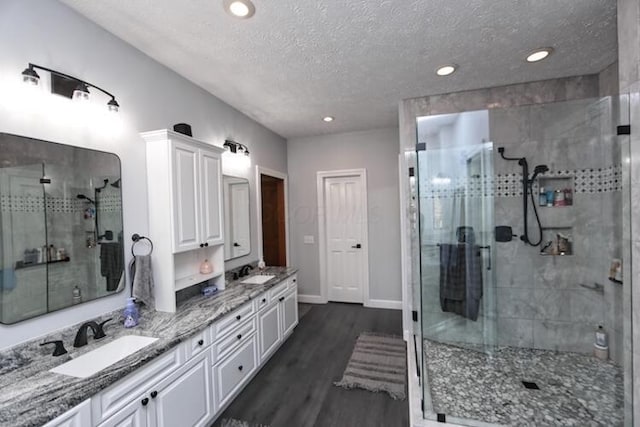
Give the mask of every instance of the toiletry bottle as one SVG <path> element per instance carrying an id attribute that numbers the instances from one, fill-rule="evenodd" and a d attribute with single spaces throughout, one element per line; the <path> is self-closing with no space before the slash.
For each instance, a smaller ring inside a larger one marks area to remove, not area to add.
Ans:
<path id="1" fill-rule="evenodd" d="M 137 326 L 139 322 L 139 313 L 138 308 L 135 303 L 135 298 L 127 298 L 127 303 L 123 313 L 124 321 L 124 328 L 131 328 Z"/>
<path id="2" fill-rule="evenodd" d="M 608 343 L 608 337 L 606 332 L 603 327 L 599 325 L 595 332 L 594 354 L 597 358 L 605 360 L 608 359 L 609 348 Z"/>
<path id="3" fill-rule="evenodd" d="M 547 207 L 551 207 L 553 206 L 554 198 L 554 190 L 550 189 L 552 190 L 546 190 Z"/>
<path id="4" fill-rule="evenodd" d="M 539 196 L 539 206 L 545 206 L 547 205 L 547 201 L 546 194 L 544 187 L 540 187 Z"/>
<path id="5" fill-rule="evenodd" d="M 81 290 L 77 287 L 79 286 L 75 286 L 72 292 L 72 302 L 74 305 L 78 304 L 82 302 Z"/>

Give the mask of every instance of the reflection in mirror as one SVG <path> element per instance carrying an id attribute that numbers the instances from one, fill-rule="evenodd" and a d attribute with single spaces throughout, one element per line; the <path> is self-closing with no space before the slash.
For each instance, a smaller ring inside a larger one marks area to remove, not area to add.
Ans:
<path id="1" fill-rule="evenodd" d="M 226 235 L 224 249 L 224 258 L 227 260 L 247 255 L 251 252 L 250 241 L 249 189 L 249 183 L 247 179 L 223 175 L 223 182 L 224 201 L 225 211 L 225 231 Z"/>
<path id="2" fill-rule="evenodd" d="M 124 288 L 124 265 L 120 165 L 118 157 L 113 154 L 12 135 L 0 133 L 0 323 L 9 324 L 118 292 Z"/>

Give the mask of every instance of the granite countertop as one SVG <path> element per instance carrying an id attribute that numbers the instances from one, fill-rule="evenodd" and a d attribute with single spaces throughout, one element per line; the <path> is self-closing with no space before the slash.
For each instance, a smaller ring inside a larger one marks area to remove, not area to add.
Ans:
<path id="1" fill-rule="evenodd" d="M 113 317 L 113 321 L 106 324 L 105 329 L 107 337 L 95 342 L 90 335 L 88 345 L 78 349 L 73 347 L 73 341 L 79 324 L 57 332 L 0 352 L 0 425 L 13 427 L 40 426 L 60 415 L 161 355 L 243 304 L 253 299 L 283 280 L 296 273 L 296 269 L 285 267 L 268 267 L 259 274 L 274 274 L 276 277 L 261 285 L 245 284 L 235 281 L 228 283 L 225 289 L 210 297 L 195 296 L 180 304 L 176 313 L 165 313 L 142 309 L 139 326 L 126 330 L 122 325 L 122 309 L 90 320 L 101 321 Z M 81 379 L 49 372 L 50 369 L 125 335 L 141 335 L 159 338 L 156 342 L 86 379 Z M 51 356 L 53 350 L 52 346 L 39 347 L 40 343 L 51 339 L 56 340 L 62 339 L 69 354 L 57 357 Z"/>

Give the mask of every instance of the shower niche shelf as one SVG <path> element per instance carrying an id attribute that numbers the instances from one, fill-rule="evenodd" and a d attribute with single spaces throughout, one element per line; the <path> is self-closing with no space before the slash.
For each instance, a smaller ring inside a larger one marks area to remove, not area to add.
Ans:
<path id="1" fill-rule="evenodd" d="M 540 200 L 537 200 L 538 207 L 543 208 L 550 208 L 569 207 L 573 205 L 573 197 L 575 193 L 574 176 L 538 176 L 538 187 L 537 189 L 538 197 L 541 198 L 540 189 L 544 187 L 545 193 L 545 197 L 546 203 L 543 205 Z M 553 196 L 549 196 L 549 192 L 553 192 Z"/>
<path id="2" fill-rule="evenodd" d="M 568 256 L 573 255 L 573 227 L 542 227 L 542 242 L 540 248 L 540 255 L 545 256 Z"/>

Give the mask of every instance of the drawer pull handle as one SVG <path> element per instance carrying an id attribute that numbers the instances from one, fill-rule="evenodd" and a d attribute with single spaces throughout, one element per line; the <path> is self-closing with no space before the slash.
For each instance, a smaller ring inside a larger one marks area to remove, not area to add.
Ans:
<path id="1" fill-rule="evenodd" d="M 238 368 L 239 371 L 242 371 L 243 370 L 243 366 L 241 364 Z"/>
<path id="2" fill-rule="evenodd" d="M 157 391 L 153 391 L 150 393 L 151 397 L 152 398 L 156 398 L 158 394 L 158 392 Z"/>
<path id="3" fill-rule="evenodd" d="M 242 334 L 238 334 L 237 337 L 238 341 L 239 340 L 242 338 Z"/>
<path id="4" fill-rule="evenodd" d="M 201 338 L 198 342 L 198 345 L 202 346 L 204 343 L 204 342 Z"/>
<path id="5" fill-rule="evenodd" d="M 236 318 L 238 321 L 241 320 L 241 315 L 237 315 Z"/>
<path id="6" fill-rule="evenodd" d="M 279 300 L 280 302 L 284 301 L 285 297 L 280 297 Z"/>
<path id="7" fill-rule="evenodd" d="M 145 399 L 144 397 L 141 401 L 142 406 L 146 406 L 149 402 L 149 399 L 145 397 Z"/>

